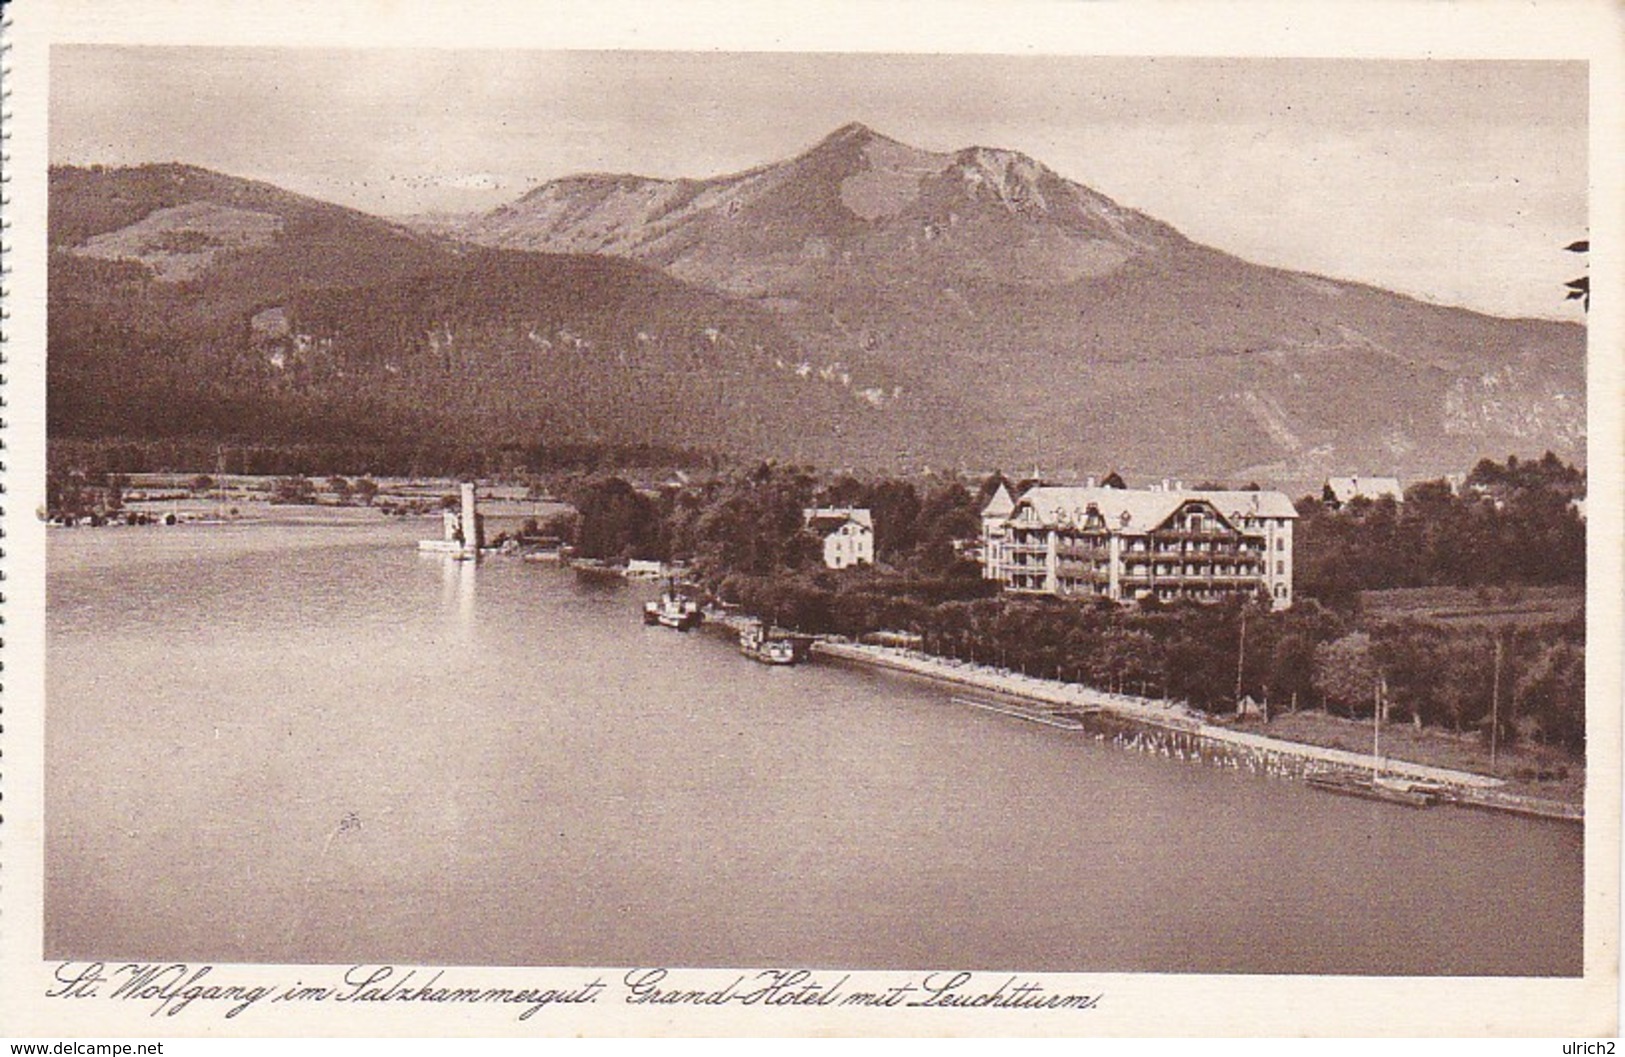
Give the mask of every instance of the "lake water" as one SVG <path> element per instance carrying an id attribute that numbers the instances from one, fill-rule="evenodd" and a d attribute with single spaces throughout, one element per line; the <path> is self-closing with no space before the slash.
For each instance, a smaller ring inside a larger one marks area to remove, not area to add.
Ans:
<path id="1" fill-rule="evenodd" d="M 1423 811 L 1326 795 L 1295 783 L 1128 753 L 1090 739 L 951 703 L 951 691 L 929 682 L 826 662 L 777 670 L 745 661 L 725 636 L 642 627 L 637 612 L 647 588 L 581 585 L 569 570 L 496 558 L 476 567 L 414 552 L 413 540 L 434 526 L 396 523 L 339 527 L 254 525 L 53 532 L 49 552 L 46 945 L 50 957 L 345 963 L 757 966 L 1393 974 L 1579 974 L 1582 943 L 1581 827 L 1442 807 Z"/>

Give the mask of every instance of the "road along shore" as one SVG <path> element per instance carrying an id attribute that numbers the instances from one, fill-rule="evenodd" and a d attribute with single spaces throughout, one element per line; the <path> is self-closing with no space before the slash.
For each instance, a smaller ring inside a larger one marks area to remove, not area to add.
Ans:
<path id="1" fill-rule="evenodd" d="M 1206 722 L 1201 716 L 1176 703 L 1105 692 L 1077 684 L 1040 679 L 1009 671 L 895 647 L 819 641 L 812 646 L 815 654 L 843 661 L 880 667 L 955 685 L 1003 699 L 992 703 L 966 699 L 965 703 L 1072 730 L 1079 715 L 1099 717 L 1118 726 L 1115 741 L 1131 749 L 1184 759 L 1202 759 L 1240 770 L 1300 779 L 1312 774 L 1369 772 L 1373 763 L 1369 755 L 1279 739 Z M 1382 763 L 1384 773 L 1444 787 L 1459 803 L 1513 813 L 1573 821 L 1583 820 L 1582 806 L 1505 791 L 1501 778 L 1385 757 Z"/>

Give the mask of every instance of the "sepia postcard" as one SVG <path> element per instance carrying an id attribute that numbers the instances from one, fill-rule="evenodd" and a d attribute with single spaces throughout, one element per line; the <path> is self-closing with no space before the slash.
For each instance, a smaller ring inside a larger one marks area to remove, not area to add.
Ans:
<path id="1" fill-rule="evenodd" d="M 1618 1032 L 1620 848 L 1622 13 L 1614 4 L 913 3 L 49 3 L 5 11 L 4 681 L 0 735 L 0 1032 L 19 1038 L 266 1036 L 1610 1036 Z"/>

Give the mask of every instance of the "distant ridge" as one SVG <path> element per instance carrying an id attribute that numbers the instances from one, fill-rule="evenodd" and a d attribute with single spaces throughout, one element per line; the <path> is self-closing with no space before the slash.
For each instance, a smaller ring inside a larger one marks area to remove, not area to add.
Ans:
<path id="1" fill-rule="evenodd" d="M 1260 266 L 1199 244 L 1018 152 L 979 146 L 944 152 L 920 150 L 854 121 L 786 160 L 700 181 L 589 173 L 546 182 L 490 213 L 413 229 L 255 183 L 183 166 L 52 170 L 53 430 L 85 436 L 170 421 L 120 388 L 146 376 L 157 344 L 181 352 L 164 365 L 195 383 L 199 415 L 265 428 L 355 428 L 346 408 L 362 403 L 397 436 L 440 427 L 448 415 L 493 441 L 518 435 L 669 441 L 838 465 L 1120 467 L 1132 474 L 1307 480 L 1356 470 L 1414 476 L 1456 470 L 1482 456 L 1546 451 L 1583 461 L 1585 434 L 1584 328 L 1572 324 L 1492 318 L 1352 283 Z"/>
<path id="2" fill-rule="evenodd" d="M 768 349 L 787 343 L 770 317 L 753 305 L 693 286 L 632 261 L 582 255 L 523 253 L 468 247 L 265 185 L 185 166 L 98 170 L 59 168 L 51 172 L 51 243 L 48 429 L 53 438 L 229 438 L 242 443 L 302 443 L 487 448 L 510 444 L 607 443 L 749 451 L 772 447 L 778 432 L 756 401 L 793 405 L 837 428 L 853 401 L 806 390 L 774 372 Z"/>
<path id="3" fill-rule="evenodd" d="M 1584 330 L 1573 324 L 1504 319 L 1424 303 L 1374 287 L 1260 266 L 1190 241 L 1174 228 L 1057 174 L 1020 152 L 977 146 L 950 152 L 921 151 L 854 121 L 787 161 L 702 181 L 598 176 L 590 186 L 572 179 L 547 182 L 510 204 L 469 220 L 453 234 L 484 246 L 613 254 L 648 263 L 684 280 L 749 298 L 776 315 L 814 372 L 835 371 L 887 412 L 875 454 L 904 449 L 921 459 L 1125 466 L 1144 471 L 1312 478 L 1352 466 L 1376 466 L 1410 474 L 1455 469 L 1483 452 L 1552 450 L 1584 459 Z"/>

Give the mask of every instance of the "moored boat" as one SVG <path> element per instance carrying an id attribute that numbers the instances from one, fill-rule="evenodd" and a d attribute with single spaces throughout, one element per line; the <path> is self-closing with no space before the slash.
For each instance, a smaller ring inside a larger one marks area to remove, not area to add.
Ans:
<path id="1" fill-rule="evenodd" d="M 1310 774 L 1304 779 L 1311 787 L 1334 793 L 1418 807 L 1426 807 L 1443 798 L 1443 788 L 1436 783 L 1424 782 L 1384 773 L 1381 749 L 1381 730 L 1385 685 L 1379 681 L 1374 698 L 1372 723 L 1373 738 L 1370 773 L 1324 772 Z"/>
<path id="2" fill-rule="evenodd" d="M 570 565 L 579 579 L 600 582 L 621 582 L 625 580 L 624 567 L 609 564 L 599 559 L 584 559 L 579 558 L 571 560 Z"/>
<path id="3" fill-rule="evenodd" d="M 773 636 L 763 624 L 757 622 L 748 625 L 740 632 L 740 652 L 753 660 L 770 665 L 793 665 L 798 659 L 798 652 L 794 639 Z"/>
<path id="4" fill-rule="evenodd" d="M 697 600 L 685 594 L 672 584 L 662 594 L 659 600 L 645 603 L 643 615 L 645 625 L 658 625 L 685 631 L 698 627 L 704 620 L 702 608 Z"/>
<path id="5" fill-rule="evenodd" d="M 1426 786 L 1390 776 L 1376 777 L 1344 773 L 1321 773 L 1307 776 L 1306 781 L 1312 787 L 1330 792 L 1416 807 L 1427 807 L 1437 798 Z"/>

